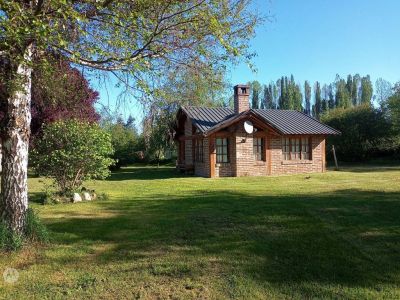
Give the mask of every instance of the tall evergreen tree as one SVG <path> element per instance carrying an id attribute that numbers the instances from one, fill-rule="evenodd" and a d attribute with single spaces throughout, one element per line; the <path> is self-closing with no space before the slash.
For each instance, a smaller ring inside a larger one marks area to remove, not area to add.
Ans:
<path id="1" fill-rule="evenodd" d="M 360 92 L 361 79 L 359 74 L 355 74 L 353 77 L 353 82 L 352 80 L 353 85 L 351 97 L 353 106 L 360 104 Z"/>
<path id="2" fill-rule="evenodd" d="M 294 101 L 294 105 L 293 109 L 299 111 L 303 111 L 303 106 L 302 104 L 303 100 L 303 96 L 302 94 L 300 85 L 296 84 L 295 85 L 295 92 Z"/>
<path id="3" fill-rule="evenodd" d="M 289 109 L 290 105 L 289 101 L 289 81 L 287 76 L 285 76 L 284 79 L 284 91 L 283 95 L 284 95 L 283 99 L 283 104 L 282 109 Z"/>
<path id="4" fill-rule="evenodd" d="M 353 86 L 353 77 L 350 73 L 347 77 L 346 86 L 346 88 L 348 92 L 348 94 L 350 98 L 350 104 L 352 104 Z"/>
<path id="5" fill-rule="evenodd" d="M 311 115 L 311 95 L 312 97 L 311 87 L 308 81 L 306 80 L 304 84 L 305 103 L 305 110 L 306 114 Z"/>
<path id="6" fill-rule="evenodd" d="M 289 109 L 293 110 L 295 105 L 295 87 L 294 78 L 292 74 L 289 80 L 288 78 L 287 87 L 287 109 Z"/>
<path id="7" fill-rule="evenodd" d="M 314 86 L 315 102 L 314 117 L 318 119 L 320 119 L 321 110 L 322 106 L 321 91 L 320 83 L 317 80 Z"/>
<path id="8" fill-rule="evenodd" d="M 261 89 L 261 84 L 257 81 L 253 81 L 249 83 L 250 86 L 251 98 L 252 109 L 256 109 L 260 108 L 260 99 Z"/>
<path id="9" fill-rule="evenodd" d="M 278 107 L 278 101 L 279 89 L 277 85 L 273 82 L 271 82 L 270 87 L 271 87 L 272 95 L 272 107 L 270 108 L 277 109 Z"/>
<path id="10" fill-rule="evenodd" d="M 268 96 L 268 89 L 267 85 L 263 85 L 262 90 L 262 92 L 263 96 L 261 100 L 260 107 L 261 109 L 265 109 L 266 107 L 267 100 Z"/>
<path id="11" fill-rule="evenodd" d="M 267 92 L 267 96 L 266 109 L 272 109 L 273 107 L 274 98 L 273 93 L 273 88 L 271 84 L 270 84 L 267 86 L 266 84 L 265 88 Z"/>
<path id="12" fill-rule="evenodd" d="M 351 106 L 351 100 L 349 92 L 346 85 L 346 82 L 343 78 L 342 80 L 339 76 L 336 81 L 336 96 L 335 94 L 336 107 L 338 107 L 347 108 Z"/>
<path id="13" fill-rule="evenodd" d="M 264 109 L 268 109 L 272 108 L 272 101 L 273 103 L 272 94 L 270 89 L 270 85 L 264 85 L 263 88 L 263 98 L 261 108 Z"/>
<path id="14" fill-rule="evenodd" d="M 283 75 L 282 78 L 281 77 L 279 84 L 280 82 L 280 88 L 279 105 L 279 109 L 286 109 L 284 108 L 285 98 L 285 81 Z"/>
<path id="15" fill-rule="evenodd" d="M 368 103 L 366 104 L 371 104 L 371 102 L 373 94 L 373 86 L 369 75 L 366 76 L 361 78 L 361 104 L 363 104 Z"/>
<path id="16" fill-rule="evenodd" d="M 322 94 L 321 111 L 321 115 L 326 112 L 329 108 L 328 104 L 329 98 L 328 86 L 325 83 L 322 88 Z"/>
<path id="17" fill-rule="evenodd" d="M 328 105 L 329 109 L 334 109 L 335 107 L 335 96 L 333 84 L 330 84 L 328 87 L 328 96 L 329 100 L 328 101 Z"/>

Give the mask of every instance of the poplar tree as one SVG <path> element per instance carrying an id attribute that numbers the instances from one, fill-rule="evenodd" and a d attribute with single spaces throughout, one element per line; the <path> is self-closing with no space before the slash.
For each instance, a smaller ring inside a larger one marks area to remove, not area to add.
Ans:
<path id="1" fill-rule="evenodd" d="M 282 77 L 279 81 L 280 87 L 279 106 L 279 109 L 285 109 L 285 80 L 283 76 Z"/>
<path id="2" fill-rule="evenodd" d="M 360 104 L 360 91 L 359 93 L 360 87 L 361 79 L 359 74 L 355 74 L 353 77 L 353 79 L 352 84 L 353 84 L 351 97 L 353 106 Z"/>
<path id="3" fill-rule="evenodd" d="M 321 93 L 321 89 L 320 84 L 317 80 L 314 86 L 315 102 L 314 118 L 320 119 L 322 104 Z"/>
<path id="4" fill-rule="evenodd" d="M 253 81 L 249 83 L 250 86 L 251 96 L 252 109 L 256 109 L 260 108 L 260 100 L 261 88 L 261 84 L 257 81 Z"/>
<path id="5" fill-rule="evenodd" d="M 371 104 L 371 102 L 373 94 L 373 86 L 369 75 L 366 76 L 361 78 L 361 104 Z"/>
<path id="6" fill-rule="evenodd" d="M 271 82 L 270 87 L 271 85 L 272 103 L 272 107 L 270 108 L 277 109 L 278 103 L 278 89 L 277 84 L 276 86 L 274 82 Z"/>
<path id="7" fill-rule="evenodd" d="M 347 77 L 346 86 L 346 88 L 348 92 L 350 99 L 350 104 L 352 104 L 353 94 L 353 87 L 354 89 L 353 81 L 353 76 L 349 74 Z"/>
<path id="8" fill-rule="evenodd" d="M 329 109 L 334 109 L 335 107 L 335 96 L 333 84 L 329 84 L 328 89 L 328 96 L 329 100 L 328 101 L 328 105 Z"/>
<path id="9" fill-rule="evenodd" d="M 294 86 L 294 105 L 293 109 L 299 111 L 303 111 L 303 106 L 302 104 L 303 100 L 303 96 L 301 92 L 301 88 L 300 85 L 296 84 Z"/>
<path id="10" fill-rule="evenodd" d="M 311 115 L 311 96 L 312 92 L 311 91 L 311 87 L 308 81 L 306 80 L 304 84 L 304 88 L 305 102 L 305 110 L 306 114 Z"/>
<path id="11" fill-rule="evenodd" d="M 336 80 L 336 93 L 335 97 L 336 107 L 338 107 L 347 108 L 351 106 L 351 101 L 350 94 L 346 86 L 346 82 L 343 78 L 342 80 L 339 76 L 338 80 Z"/>

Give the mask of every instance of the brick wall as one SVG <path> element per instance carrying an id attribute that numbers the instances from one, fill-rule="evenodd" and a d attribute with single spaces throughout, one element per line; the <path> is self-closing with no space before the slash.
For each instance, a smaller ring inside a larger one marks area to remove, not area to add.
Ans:
<path id="1" fill-rule="evenodd" d="M 240 123 L 237 127 L 235 140 L 236 148 L 236 165 L 235 173 L 237 177 L 246 176 L 267 176 L 267 166 L 265 161 L 257 161 L 253 153 L 253 135 L 246 134 L 244 130 L 243 123 Z"/>
<path id="2" fill-rule="evenodd" d="M 323 156 L 326 155 L 322 152 L 324 151 L 325 137 L 321 136 L 312 136 L 312 160 L 308 161 L 284 161 L 282 157 L 282 147 L 281 143 L 282 139 L 281 137 L 273 137 L 271 140 L 271 175 L 293 174 L 304 173 L 323 172 L 325 171 L 324 160 Z"/>

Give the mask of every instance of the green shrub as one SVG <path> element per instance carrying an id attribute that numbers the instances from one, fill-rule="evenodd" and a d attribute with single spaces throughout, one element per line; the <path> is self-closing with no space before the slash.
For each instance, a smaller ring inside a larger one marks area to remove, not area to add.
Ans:
<path id="1" fill-rule="evenodd" d="M 327 149 L 331 150 L 331 145 L 334 145 L 339 160 L 346 161 L 357 161 L 366 160 L 378 155 L 385 151 L 384 146 L 392 143 L 393 136 L 391 132 L 391 125 L 389 120 L 385 116 L 383 112 L 368 105 L 363 105 L 345 109 L 343 108 L 338 108 L 330 111 L 321 118 L 322 122 L 336 129 L 341 131 L 342 134 L 338 136 L 332 136 L 328 138 L 328 145 Z M 332 151 L 327 151 L 328 156 Z"/>
<path id="2" fill-rule="evenodd" d="M 45 226 L 41 221 L 37 214 L 33 209 L 29 208 L 27 212 L 26 219 L 25 234 L 25 238 L 32 242 L 41 242 L 45 243 L 49 242 L 49 234 L 46 227 Z"/>
<path id="3" fill-rule="evenodd" d="M 64 195 L 72 193 L 80 188 L 84 180 L 97 179 L 104 179 L 110 175 L 109 166 L 115 162 L 111 157 L 113 153 L 110 134 L 101 129 L 98 125 L 74 120 L 60 121 L 46 125 L 44 128 L 42 137 L 36 142 L 31 158 L 31 163 L 37 173 L 48 177 L 53 178 L 60 192 Z"/>
<path id="4" fill-rule="evenodd" d="M 0 248 L 3 250 L 9 251 L 13 251 L 17 250 L 21 248 L 23 244 L 23 240 L 21 236 L 13 233 L 12 231 L 8 229 L 8 228 L 4 222 L 0 222 Z"/>
<path id="5" fill-rule="evenodd" d="M 24 233 L 21 235 L 12 232 L 7 226 L 4 222 L 0 222 L 0 249 L 8 251 L 15 251 L 21 248 L 25 243 L 29 243 L 36 242 L 45 243 L 49 242 L 49 234 L 46 228 L 39 218 L 35 211 L 33 209 L 29 208 L 26 214 L 26 218 L 25 223 L 26 224 Z"/>

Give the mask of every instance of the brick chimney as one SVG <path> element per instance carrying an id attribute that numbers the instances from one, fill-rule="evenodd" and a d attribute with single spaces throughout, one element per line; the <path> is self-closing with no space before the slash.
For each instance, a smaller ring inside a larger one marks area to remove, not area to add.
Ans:
<path id="1" fill-rule="evenodd" d="M 238 114 L 249 109 L 250 107 L 249 102 L 249 98 L 250 86 L 248 85 L 237 85 L 235 86 L 234 87 L 234 108 L 235 114 Z"/>

